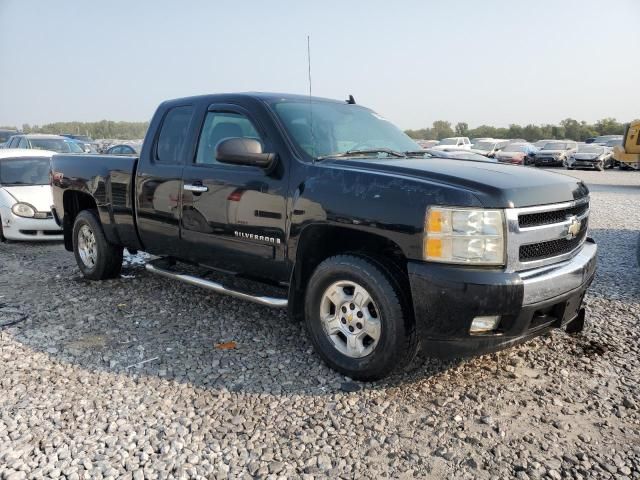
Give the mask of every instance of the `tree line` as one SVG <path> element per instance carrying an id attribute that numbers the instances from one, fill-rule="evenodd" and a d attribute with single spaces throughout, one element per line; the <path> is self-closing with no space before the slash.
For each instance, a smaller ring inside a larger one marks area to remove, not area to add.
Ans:
<path id="1" fill-rule="evenodd" d="M 613 118 L 604 118 L 592 124 L 568 118 L 561 121 L 559 125 L 549 124 L 536 125 L 530 124 L 523 126 L 511 123 L 508 128 L 485 125 L 470 129 L 467 123 L 459 122 L 453 127 L 451 122 L 440 120 L 434 121 L 431 127 L 405 131 L 409 136 L 415 139 L 434 140 L 440 140 L 448 137 L 461 136 L 473 138 L 483 137 L 498 138 L 521 138 L 531 142 L 543 139 L 570 139 L 582 142 L 588 138 L 603 135 L 622 135 L 624 131 L 624 125 Z"/>
<path id="2" fill-rule="evenodd" d="M 0 127 L 1 128 L 20 130 L 24 133 L 65 134 L 70 134 L 87 135 L 94 139 L 114 139 L 131 140 L 144 138 L 149 122 L 137 122 L 115 121 L 102 120 L 97 122 L 58 122 L 42 125 L 43 126 L 35 125 L 23 124 L 21 130 L 15 127 Z"/>
<path id="3" fill-rule="evenodd" d="M 592 124 L 568 118 L 561 121 L 559 125 L 549 124 L 536 125 L 530 124 L 523 126 L 511 123 L 508 128 L 484 125 L 471 129 L 466 122 L 458 122 L 454 127 L 451 122 L 440 120 L 434 121 L 431 127 L 414 130 L 406 130 L 407 134 L 414 139 L 435 140 L 454 136 L 504 138 L 522 138 L 528 141 L 535 141 L 541 139 L 569 139 L 580 141 L 600 135 L 622 135 L 624 131 L 624 124 L 613 118 L 605 118 Z M 148 122 L 132 122 L 103 120 L 96 122 L 56 122 L 40 126 L 24 124 L 21 130 L 25 133 L 39 133 L 58 134 L 65 133 L 87 135 L 95 139 L 108 138 L 127 140 L 143 138 L 148 128 Z M 2 128 L 18 129 L 14 127 L 1 127 Z"/>

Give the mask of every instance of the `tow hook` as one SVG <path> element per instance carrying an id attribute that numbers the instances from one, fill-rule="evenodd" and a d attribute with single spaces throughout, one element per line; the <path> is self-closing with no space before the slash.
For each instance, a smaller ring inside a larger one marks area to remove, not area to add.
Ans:
<path id="1" fill-rule="evenodd" d="M 566 332 L 569 334 L 578 334 L 584 330 L 585 322 L 585 309 L 581 308 L 578 313 L 576 317 L 566 325 Z"/>

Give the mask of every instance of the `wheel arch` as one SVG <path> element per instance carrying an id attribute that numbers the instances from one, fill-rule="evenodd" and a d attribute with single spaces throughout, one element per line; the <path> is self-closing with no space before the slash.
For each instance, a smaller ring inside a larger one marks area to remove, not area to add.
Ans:
<path id="1" fill-rule="evenodd" d="M 98 208 L 95 199 L 90 195 L 86 193 L 74 190 L 70 190 L 63 193 L 63 204 L 64 212 L 63 223 L 64 245 L 66 250 L 73 251 L 73 239 L 72 241 L 73 226 L 76 218 L 79 213 L 84 210 L 97 210 Z"/>
<path id="2" fill-rule="evenodd" d="M 307 283 L 316 267 L 327 258 L 341 254 L 347 254 L 365 258 L 369 260 L 386 273 L 395 281 L 407 312 L 407 320 L 415 325 L 412 299 L 407 266 L 407 259 L 399 245 L 388 238 L 377 234 L 343 226 L 320 224 L 306 226 L 299 236 L 295 256 L 295 265 L 291 275 L 289 293 L 289 315 L 292 321 L 301 321 L 304 317 L 304 301 Z"/>

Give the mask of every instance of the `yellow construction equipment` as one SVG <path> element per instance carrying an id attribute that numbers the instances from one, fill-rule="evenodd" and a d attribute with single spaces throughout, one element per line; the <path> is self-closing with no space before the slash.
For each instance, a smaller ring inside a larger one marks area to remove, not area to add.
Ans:
<path id="1" fill-rule="evenodd" d="M 637 170 L 640 169 L 640 120 L 635 120 L 626 125 L 622 143 L 622 145 L 614 147 L 613 156 L 614 160 L 618 162 L 621 168 L 632 168 Z"/>

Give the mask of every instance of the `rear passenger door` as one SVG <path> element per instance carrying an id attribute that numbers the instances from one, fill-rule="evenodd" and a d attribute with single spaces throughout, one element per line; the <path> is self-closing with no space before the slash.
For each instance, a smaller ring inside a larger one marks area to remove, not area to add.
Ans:
<path id="1" fill-rule="evenodd" d="M 216 160 L 216 146 L 223 139 L 233 137 L 253 138 L 261 141 L 264 152 L 274 152 L 272 142 L 264 129 L 248 111 L 237 105 L 210 105 L 203 120 L 196 153 L 192 161 L 184 168 L 183 202 L 181 224 L 183 251 L 195 262 L 232 272 L 250 274 L 279 281 L 287 278 L 284 266 L 286 211 L 286 182 L 282 163 L 277 171 L 268 172 L 258 167 L 224 164 Z"/>
<path id="2" fill-rule="evenodd" d="M 136 178 L 137 210 L 137 220 L 139 235 L 146 251 L 164 255 L 180 256 L 180 247 L 179 243 L 180 229 L 179 221 L 182 198 L 182 173 L 186 158 L 191 157 L 195 140 L 190 137 L 193 129 L 191 124 L 194 116 L 194 105 L 176 105 L 166 110 L 156 137 L 151 143 L 151 148 L 144 147 L 140 158 Z"/>

